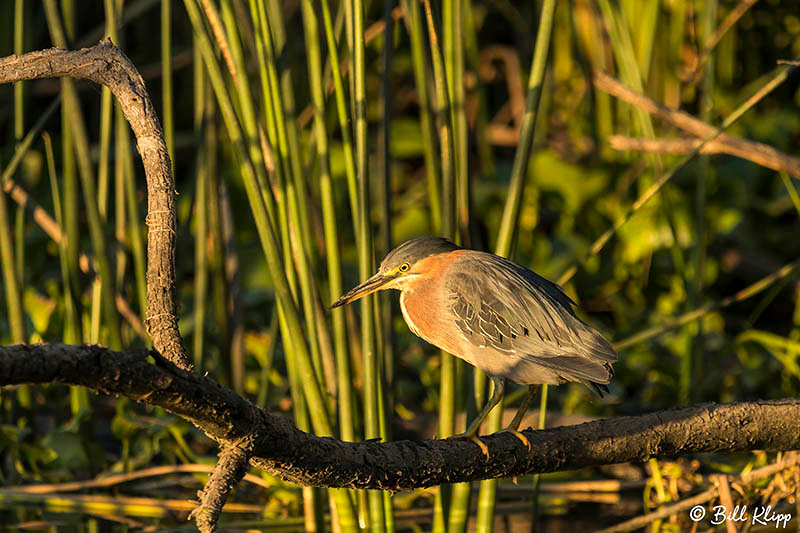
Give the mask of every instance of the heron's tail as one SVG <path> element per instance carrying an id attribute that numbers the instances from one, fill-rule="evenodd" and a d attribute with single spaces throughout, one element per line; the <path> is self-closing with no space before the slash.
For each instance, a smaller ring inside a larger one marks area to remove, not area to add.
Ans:
<path id="1" fill-rule="evenodd" d="M 609 394 L 609 390 L 607 384 L 599 383 L 587 380 L 582 380 L 582 383 L 588 388 L 594 392 L 602 398 L 605 394 Z"/>

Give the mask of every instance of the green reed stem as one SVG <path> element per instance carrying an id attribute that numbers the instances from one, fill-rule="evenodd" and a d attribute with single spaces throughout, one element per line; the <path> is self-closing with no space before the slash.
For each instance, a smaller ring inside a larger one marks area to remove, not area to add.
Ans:
<path id="1" fill-rule="evenodd" d="M 109 214 L 108 207 L 108 193 L 110 181 L 110 148 L 111 142 L 113 97 L 109 88 L 104 86 L 101 89 L 100 134 L 100 147 L 97 171 L 97 200 L 99 213 L 104 226 L 108 223 Z M 103 308 L 102 295 L 103 286 L 101 278 L 95 278 L 92 283 L 91 314 L 89 343 L 100 343 L 100 331 L 101 313 Z M 112 2 L 106 0 L 105 5 L 106 35 L 109 36 L 109 30 L 115 26 L 115 16 Z M 118 247 L 118 265 L 120 264 L 119 257 L 124 256 L 124 252 Z M 119 283 L 119 279 L 115 275 L 115 283 Z M 117 221 L 121 215 L 117 213 Z"/>
<path id="2" fill-rule="evenodd" d="M 782 171 L 778 173 L 784 185 L 796 211 L 800 216 L 800 195 L 789 177 L 786 172 Z"/>
<path id="3" fill-rule="evenodd" d="M 195 242 L 194 312 L 193 357 L 195 367 L 198 371 L 203 372 L 203 355 L 205 332 L 205 321 L 207 302 L 208 272 L 209 267 L 207 248 L 209 212 L 208 200 L 209 192 L 209 174 L 208 159 L 205 153 L 206 122 L 212 120 L 213 104 L 206 90 L 205 75 L 202 65 L 202 59 L 196 46 L 193 50 L 193 83 L 194 105 L 193 123 L 195 132 L 199 132 L 198 150 L 195 158 L 196 167 L 195 218 L 196 223 Z"/>
<path id="4" fill-rule="evenodd" d="M 334 85 L 334 92 L 337 115 L 339 122 L 345 166 L 345 173 L 347 181 L 353 227 L 357 245 L 360 249 L 360 213 L 358 196 L 359 192 L 356 171 L 354 151 L 349 116 L 346 103 L 347 99 L 339 67 L 341 64 L 337 47 L 334 29 L 327 0 L 321 0 L 321 9 L 327 45 L 329 54 Z"/>
<path id="5" fill-rule="evenodd" d="M 15 259 L 16 255 L 6 200 L 6 193 L 0 189 L 0 259 L 2 259 L 2 271 L 5 287 L 5 296 L 12 343 L 23 343 L 27 340 L 26 336 L 20 277 L 20 266 Z M 17 83 L 14 87 L 14 131 L 18 150 L 23 139 L 24 123 L 23 99 L 24 95 L 22 83 Z M 15 3 L 14 18 L 16 28 L 14 40 L 14 52 L 18 54 L 23 53 L 23 41 L 24 7 L 20 1 Z M 25 403 L 30 404 L 29 398 L 19 398 Z M 6 172 L 0 185 L 4 184 L 6 180 Z"/>
<path id="6" fill-rule="evenodd" d="M 2 259 L 2 270 L 6 303 L 12 343 L 17 344 L 25 343 L 27 339 L 25 328 L 24 314 L 22 302 L 22 295 L 18 275 L 16 271 L 17 266 L 14 249 L 12 233 L 6 201 L 6 196 L 5 192 L 0 192 L 0 259 Z"/>
<path id="7" fill-rule="evenodd" d="M 263 104 L 262 104 L 267 135 L 273 151 L 280 146 L 278 123 L 271 97 L 270 86 L 275 84 L 274 62 L 269 62 L 267 46 L 263 37 L 268 34 L 263 28 L 266 24 L 266 9 L 264 3 L 250 0 L 250 10 L 256 36 L 256 50 L 259 67 L 258 71 L 262 89 Z M 292 295 L 296 298 L 297 288 L 297 277 L 294 269 L 290 268 L 292 262 L 289 229 L 289 218 L 285 195 L 285 184 L 290 171 L 285 155 L 285 150 L 279 148 L 280 157 L 275 158 L 273 152 L 270 158 L 265 157 L 265 162 L 270 165 L 270 172 L 274 179 L 275 185 L 273 189 L 277 209 L 277 213 L 270 212 L 270 219 L 274 225 L 277 221 L 287 278 Z M 263 194 L 268 192 L 264 178 L 257 175 Z M 226 17 L 226 21 L 230 21 L 228 30 L 236 32 L 232 17 Z M 269 197 L 264 199 L 268 208 L 273 203 Z M 243 62 L 240 58 L 241 64 L 238 70 L 242 72 Z M 241 92 L 250 90 L 245 88 L 240 88 Z M 241 52 L 234 56 L 241 58 Z M 227 6 L 230 2 L 223 3 L 223 7 Z M 260 165 L 256 164 L 257 173 Z M 249 98 L 240 97 L 243 101 Z"/>
<path id="8" fill-rule="evenodd" d="M 108 345 L 113 349 L 121 349 L 120 324 L 114 300 L 116 294 L 114 277 L 111 271 L 107 243 L 102 220 L 98 207 L 96 185 L 94 179 L 89 151 L 88 137 L 74 84 L 70 78 L 62 78 L 64 94 L 64 106 L 67 110 L 70 128 L 74 137 L 74 147 L 77 157 L 79 173 L 83 189 L 85 210 L 89 225 L 90 235 L 95 253 L 95 263 L 98 268 L 103 285 L 103 307 L 109 340 Z M 55 0 L 45 0 L 45 13 L 53 41 L 58 47 L 66 48 L 67 44 L 61 24 L 58 8 Z"/>
<path id="9" fill-rule="evenodd" d="M 442 208 L 442 235 L 450 239 L 454 239 L 456 226 L 455 191 L 455 171 L 453 157 L 453 142 L 448 83 L 445 74 L 441 49 L 439 45 L 431 4 L 429 0 L 423 0 L 429 36 L 436 97 L 436 113 L 439 126 L 439 146 L 441 154 Z"/>
<path id="10" fill-rule="evenodd" d="M 465 0 L 446 0 L 443 5 L 444 55 L 452 117 L 454 146 L 454 166 L 457 197 L 457 223 L 461 245 L 469 247 L 471 243 L 469 228 L 470 204 L 470 183 L 467 121 L 465 105 L 465 67 L 463 30 L 465 19 L 463 12 Z M 451 499 L 447 519 L 447 531 L 458 533 L 465 531 L 469 514 L 469 506 L 471 498 L 471 483 L 461 483 L 451 486 Z M 461 374 L 458 370 L 459 361 L 454 359 L 456 379 L 454 381 L 454 408 L 456 408 L 455 399 L 466 397 L 465 380 L 456 378 Z"/>
<path id="11" fill-rule="evenodd" d="M 464 24 L 463 5 L 466 0 L 447 0 L 444 4 L 444 28 L 445 68 L 447 76 L 453 129 L 454 167 L 456 186 L 457 222 L 462 244 L 469 246 L 470 184 L 467 120 L 465 104 L 465 68 L 463 28 Z"/>
<path id="12" fill-rule="evenodd" d="M 425 57 L 425 43 L 424 30 L 418 1 L 410 0 L 401 0 L 406 16 L 404 18 L 409 35 L 416 89 L 420 111 L 420 124 L 422 132 L 424 164 L 427 180 L 427 192 L 433 234 L 441 234 L 442 228 L 441 201 L 439 171 L 439 161 L 436 155 L 436 140 L 433 123 L 433 113 L 428 94 L 428 82 L 429 76 L 427 63 Z"/>
<path id="13" fill-rule="evenodd" d="M 525 179 L 530 158 L 548 58 L 556 4 L 555 0 L 543 0 L 531 70 L 529 78 L 525 109 L 523 116 L 519 143 L 515 152 L 508 195 L 505 204 L 495 250 L 496 254 L 507 257 L 511 252 L 516 233 L 517 223 L 524 190 Z M 493 523 L 496 486 L 496 480 L 486 480 L 481 482 L 478 500 L 477 529 L 481 531 L 490 531 Z M 502 417 L 502 407 L 493 410 L 488 417 L 487 428 L 490 432 L 496 432 L 500 428 Z"/>
<path id="14" fill-rule="evenodd" d="M 194 0 L 185 0 L 185 5 L 195 31 L 196 36 L 217 101 L 231 141 L 235 149 L 241 172 L 271 276 L 275 287 L 275 292 L 285 318 L 284 339 L 290 339 L 298 356 L 303 388 L 306 393 L 315 430 L 321 435 L 328 435 L 332 434 L 320 388 L 315 376 L 305 341 L 300 319 L 284 271 L 277 240 L 270 224 L 264 199 L 256 181 L 256 173 L 248 154 L 248 150 L 244 143 L 244 138 L 223 80 L 221 70 L 204 29 L 198 8 Z"/>
<path id="15" fill-rule="evenodd" d="M 25 233 L 25 206 L 17 206 L 15 226 L 15 257 L 17 262 L 16 269 L 19 285 L 24 287 L 25 257 L 24 237 Z M 13 108 L 14 136 L 16 145 L 20 142 L 24 135 L 24 82 L 18 82 L 13 85 Z M 13 48 L 15 55 L 24 53 L 24 7 L 22 1 L 16 0 L 14 7 L 14 27 Z"/>
<path id="16" fill-rule="evenodd" d="M 370 214 L 370 195 L 367 148 L 366 85 L 364 30 L 364 0 L 347 0 L 350 8 L 352 35 L 352 63 L 353 99 L 356 154 L 356 168 L 359 187 L 360 236 L 359 243 L 359 276 L 365 280 L 373 271 L 373 247 Z M 361 299 L 362 362 L 363 366 L 365 433 L 366 439 L 382 437 L 380 424 L 381 418 L 378 395 L 379 361 L 376 342 L 375 305 L 374 294 Z M 382 494 L 376 490 L 367 493 L 371 531 L 377 533 L 386 531 L 385 509 Z"/>
<path id="17" fill-rule="evenodd" d="M 71 289 L 72 284 L 69 278 L 70 272 L 68 261 L 66 239 L 61 239 L 57 244 L 63 288 L 64 304 L 64 329 L 62 339 L 64 343 L 73 345 L 81 343 L 81 337 L 80 320 Z M 55 220 L 59 226 L 63 228 L 62 204 L 57 181 L 52 141 L 49 135 L 46 131 L 43 136 L 45 148 L 46 161 L 51 190 L 52 194 Z M 82 411 L 91 407 L 91 402 L 87 388 L 74 386 L 70 388 L 70 409 L 74 417 Z"/>
<path id="18" fill-rule="evenodd" d="M 381 77 L 381 97 L 383 110 L 380 130 L 379 149 L 382 153 L 382 178 L 378 193 L 381 215 L 381 252 L 386 253 L 392 248 L 392 229 L 391 166 L 390 139 L 392 114 L 391 79 L 392 54 L 394 45 L 393 35 L 394 25 L 392 14 L 395 0 L 384 0 L 383 61 L 383 71 Z M 379 344 L 382 348 L 382 358 L 379 362 L 378 403 L 380 434 L 387 440 L 391 439 L 390 424 L 391 415 L 394 411 L 394 362 L 395 352 L 394 348 L 392 295 L 385 292 L 376 299 L 379 306 L 376 321 Z M 386 533 L 394 533 L 396 526 L 391 491 L 382 491 Z"/>
<path id="19" fill-rule="evenodd" d="M 79 317 L 74 302 L 74 298 L 70 289 L 71 285 L 69 278 L 70 272 L 68 266 L 66 239 L 62 239 L 58 244 L 62 281 L 64 288 L 64 306 L 65 312 L 63 342 L 67 344 L 79 344 L 81 340 Z M 53 151 L 52 140 L 46 131 L 42 136 L 44 141 L 47 166 L 53 200 L 54 214 L 57 224 L 63 228 L 62 204 L 57 181 L 55 161 Z"/>
<path id="20" fill-rule="evenodd" d="M 292 82 L 291 66 L 288 61 L 282 63 L 280 71 L 280 98 L 282 109 L 282 118 L 285 122 L 286 139 L 289 152 L 289 163 L 297 201 L 297 211 L 301 240 L 304 252 L 309 262 L 314 263 L 316 258 L 316 251 L 312 234 L 309 209 L 310 202 L 307 196 L 307 187 L 301 162 L 301 152 L 298 128 L 296 120 L 295 99 L 294 95 L 295 89 Z M 278 58 L 285 55 L 287 42 L 285 25 L 280 0 L 267 0 L 267 8 L 268 18 L 271 22 L 269 26 L 274 48 L 274 57 Z"/>
<path id="21" fill-rule="evenodd" d="M 450 109 L 449 89 L 432 8 L 429 0 L 423 1 L 428 30 L 431 57 L 433 68 L 436 99 L 436 112 L 439 129 L 439 146 L 441 154 L 442 194 L 442 234 L 447 238 L 455 241 L 456 225 L 455 176 L 455 163 L 453 157 L 452 119 Z M 439 410 L 439 438 L 454 435 L 455 397 L 455 385 L 456 371 L 455 358 L 450 354 L 441 350 Z M 449 513 L 451 487 L 443 484 L 435 495 L 433 531 L 438 533 L 446 531 L 446 519 Z"/>
<path id="22" fill-rule="evenodd" d="M 516 237 L 516 227 L 523 196 L 523 192 L 528 165 L 531 155 L 539 103 L 541 98 L 549 51 L 555 8 L 555 0 L 545 0 L 543 4 L 527 91 L 525 111 L 523 116 L 519 142 L 514 157 L 508 195 L 505 203 L 495 250 L 496 255 L 507 256 L 511 251 L 513 242 Z"/>
<path id="23" fill-rule="evenodd" d="M 329 288 L 331 295 L 342 294 L 342 280 L 341 263 L 334 197 L 329 166 L 328 137 L 325 125 L 324 91 L 321 70 L 321 55 L 319 43 L 319 25 L 311 0 L 303 0 L 302 11 L 306 42 L 307 60 L 312 101 L 315 113 L 314 120 L 314 131 L 319 169 L 320 190 L 327 257 Z M 351 441 L 355 440 L 353 395 L 344 309 L 338 308 L 331 311 L 332 316 L 336 363 L 336 389 L 338 404 L 339 436 L 344 440 Z M 331 505 L 335 507 L 338 527 L 341 532 L 358 532 L 358 524 L 352 503 L 356 495 L 350 491 L 334 490 L 331 494 Z M 337 502 L 347 502 L 342 506 Z"/>
<path id="24" fill-rule="evenodd" d="M 325 113 L 324 90 L 321 71 L 321 53 L 319 43 L 319 24 L 311 0 L 304 0 L 302 4 L 310 88 L 315 113 L 314 120 L 314 131 L 319 169 L 320 195 L 326 246 L 330 296 L 341 294 L 343 289 L 339 240 L 336 219 L 335 203 L 329 165 L 328 136 L 325 124 Z M 334 334 L 337 371 L 337 383 L 340 438 L 350 441 L 355 439 L 352 380 L 349 364 L 349 353 L 344 313 L 344 309 L 338 308 L 331 311 Z"/>
<path id="25" fill-rule="evenodd" d="M 540 506 L 539 495 L 541 479 L 540 473 L 533 476 L 533 483 L 534 487 L 533 494 L 533 501 L 531 517 L 531 533 L 536 533 L 538 530 L 538 524 L 540 513 Z M 546 428 L 546 417 L 549 386 L 543 383 L 540 390 L 540 404 L 539 417 L 537 429 L 542 430 Z"/>
<path id="26" fill-rule="evenodd" d="M 161 57 L 162 99 L 163 107 L 162 112 L 163 128 L 168 151 L 173 167 L 173 174 L 175 173 L 174 122 L 172 77 L 171 18 L 171 0 L 161 0 Z"/>

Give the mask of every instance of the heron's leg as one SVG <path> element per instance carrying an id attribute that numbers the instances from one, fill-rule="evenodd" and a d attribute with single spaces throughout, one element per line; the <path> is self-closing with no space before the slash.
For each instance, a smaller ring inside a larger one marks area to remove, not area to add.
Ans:
<path id="1" fill-rule="evenodd" d="M 529 385 L 529 389 L 527 394 L 520 407 L 509 425 L 501 431 L 512 433 L 525 444 L 529 451 L 531 448 L 529 440 L 518 430 L 524 416 L 532 404 L 537 394 L 540 389 L 540 385 L 536 384 L 537 385 Z"/>
<path id="2" fill-rule="evenodd" d="M 449 438 L 466 438 L 471 440 L 477 444 L 481 449 L 484 455 L 489 459 L 489 453 L 488 448 L 480 439 L 476 437 L 477 432 L 481 424 L 485 419 L 494 407 L 498 405 L 503 398 L 506 381 L 504 378 L 492 377 L 493 388 L 493 392 L 490 399 L 475 419 L 470 423 L 465 432 L 455 435 Z"/>

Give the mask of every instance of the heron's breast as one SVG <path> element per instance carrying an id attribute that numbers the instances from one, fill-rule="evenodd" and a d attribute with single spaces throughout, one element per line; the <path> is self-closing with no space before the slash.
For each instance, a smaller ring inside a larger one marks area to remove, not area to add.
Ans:
<path id="1" fill-rule="evenodd" d="M 474 364 L 464 345 L 465 340 L 454 320 L 450 302 L 444 282 L 448 266 L 461 254 L 457 251 L 423 260 L 438 263 L 425 266 L 437 274 L 419 280 L 402 291 L 400 302 L 403 316 L 410 330 L 415 334 L 435 346 Z"/>

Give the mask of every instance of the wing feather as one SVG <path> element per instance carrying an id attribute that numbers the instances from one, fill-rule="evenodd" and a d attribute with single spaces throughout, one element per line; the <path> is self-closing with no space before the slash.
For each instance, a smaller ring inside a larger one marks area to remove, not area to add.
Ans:
<path id="1" fill-rule="evenodd" d="M 500 353 L 525 360 L 578 380 L 607 383 L 613 374 L 610 363 L 617 359 L 617 354 L 604 337 L 577 317 L 572 308 L 573 302 L 559 286 L 503 258 L 489 254 L 481 254 L 481 260 L 464 262 L 456 261 L 451 265 L 447 285 L 454 321 L 467 340 L 479 347 L 489 346 Z"/>

